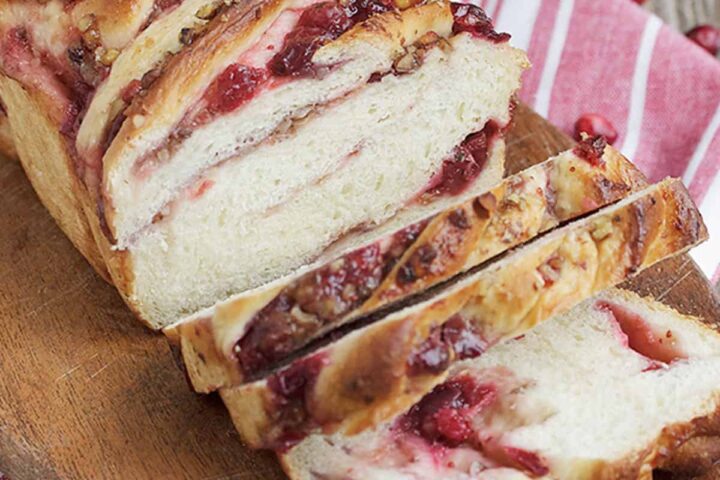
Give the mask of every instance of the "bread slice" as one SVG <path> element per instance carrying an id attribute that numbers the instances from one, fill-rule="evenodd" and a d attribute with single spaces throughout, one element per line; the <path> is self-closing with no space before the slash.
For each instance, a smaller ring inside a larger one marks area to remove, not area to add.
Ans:
<path id="1" fill-rule="evenodd" d="M 562 480 L 605 479 L 651 479 L 653 467 L 665 466 L 675 450 L 691 437 L 720 434 L 720 335 L 696 319 L 686 317 L 657 302 L 622 290 L 611 290 L 556 317 L 523 336 L 493 348 L 477 359 L 456 364 L 448 379 L 399 418 L 354 437 L 313 435 L 280 456 L 284 467 L 292 480 L 341 479 L 345 480 L 547 478 Z"/>
<path id="2" fill-rule="evenodd" d="M 478 163 L 486 165 L 459 196 L 485 191 L 499 180 L 502 168 L 496 149 L 503 149 L 501 133 L 510 120 L 510 99 L 519 86 L 520 75 L 526 64 L 525 55 L 506 44 L 464 32 L 452 34 L 451 5 L 440 2 L 370 17 L 315 53 L 316 65 L 339 64 L 324 78 L 295 78 L 265 93 L 264 89 L 237 110 L 221 116 L 202 127 L 203 137 L 189 134 L 165 168 L 151 162 L 152 170 L 142 182 L 161 181 L 175 187 L 150 190 L 155 199 L 163 191 L 175 197 L 162 211 L 144 212 L 142 231 L 136 221 L 123 233 L 115 220 L 123 204 L 130 213 L 134 208 L 110 190 L 105 197 L 115 206 L 116 214 L 106 209 L 110 229 L 115 233 L 125 267 L 119 275 L 129 278 L 129 302 L 156 326 L 164 326 L 232 294 L 254 288 L 316 260 L 323 250 L 348 232 L 381 224 L 445 180 L 457 153 L 482 137 L 490 157 Z M 114 163 L 117 140 L 106 154 L 105 182 L 135 185 L 125 174 L 113 177 L 121 166 L 134 165 L 144 143 L 133 140 L 120 142 L 129 159 Z M 353 79 L 353 90 L 328 91 L 336 75 Z M 414 71 L 399 71 L 397 65 L 422 50 Z M 138 131 L 152 128 L 154 115 L 143 115 L 140 127 L 126 127 Z M 304 118 L 299 122 L 290 109 L 299 94 Z M 252 126 L 250 145 L 244 137 L 228 137 L 226 132 L 239 133 Z M 173 103 L 163 97 L 156 99 L 163 116 Z M 287 132 L 273 123 L 290 117 L 294 119 Z M 239 154 L 208 169 L 204 159 L 217 163 L 231 153 Z M 136 206 L 162 205 L 168 197 L 161 201 L 144 201 Z M 449 78 L 456 79 L 451 89 L 439 88 Z M 180 180 L 163 181 L 164 171 Z M 122 127 L 118 139 L 128 138 Z M 316 106 L 307 113 L 306 102 Z M 151 90 L 145 101 L 156 98 Z M 184 84 L 172 78 L 177 89 Z M 188 186 L 180 177 L 193 179 Z M 266 114 L 268 107 L 280 114 Z"/>
<path id="3" fill-rule="evenodd" d="M 277 447 L 296 441 L 307 433 L 321 429 L 326 432 L 358 433 L 402 412 L 446 378 L 448 367 L 456 360 L 479 355 L 489 346 L 519 335 L 555 314 L 565 311 L 586 298 L 625 279 L 652 264 L 688 249 L 708 237 L 706 229 L 686 190 L 678 180 L 666 180 L 580 221 L 554 231 L 447 286 L 425 301 L 390 315 L 355 331 L 294 361 L 265 379 L 239 387 L 221 389 L 220 393 L 243 439 L 252 447 Z"/>
<path id="4" fill-rule="evenodd" d="M 169 336 L 179 338 L 183 356 L 191 382 L 197 391 L 206 392 L 243 383 L 244 379 L 269 368 L 311 341 L 346 323 L 413 296 L 567 221 L 608 205 L 645 186 L 645 181 L 632 164 L 600 140 L 590 139 L 578 147 L 506 179 L 491 190 L 442 212 L 396 230 L 373 236 L 370 242 L 338 257 L 327 255 L 316 265 L 296 274 L 223 302 L 210 311 L 164 329 Z"/>
<path id="5" fill-rule="evenodd" d="M 76 245 L 90 245 L 90 232 L 98 246 L 90 257 L 99 251 L 120 293 L 140 317 L 156 329 L 232 294 L 259 286 L 312 261 L 344 234 L 381 224 L 428 192 L 469 195 L 483 191 L 500 179 L 503 169 L 503 131 L 510 119 L 510 101 L 527 61 L 525 55 L 509 46 L 506 35 L 496 34 L 480 9 L 436 2 L 403 9 L 386 0 L 337 4 L 307 0 L 277 0 L 257 2 L 186 1 L 175 4 L 141 1 L 126 12 L 127 1 L 113 7 L 91 0 L 70 3 L 6 2 L 10 14 L 0 19 L 0 69 L 3 75 L 0 91 L 14 130 L 31 131 L 29 117 L 42 116 L 51 138 L 32 138 L 33 152 L 52 151 L 52 156 L 21 154 L 27 170 L 57 172 L 52 181 L 33 182 L 61 225 L 86 224 L 66 229 Z M 286 62 L 298 46 L 304 47 L 302 68 L 278 74 L 274 50 Z M 405 210 L 424 217 L 433 208 L 426 206 Z M 86 58 L 89 41 L 98 55 Z M 453 89 L 437 88 L 454 77 Z M 83 80 L 63 84 L 65 76 Z M 257 93 L 251 84 L 262 77 Z"/>

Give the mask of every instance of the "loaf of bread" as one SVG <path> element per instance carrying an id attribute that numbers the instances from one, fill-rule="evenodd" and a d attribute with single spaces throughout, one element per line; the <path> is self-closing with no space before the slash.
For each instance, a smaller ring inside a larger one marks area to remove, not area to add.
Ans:
<path id="1" fill-rule="evenodd" d="M 600 139 L 589 139 L 574 149 L 508 178 L 488 192 L 396 231 L 392 231 L 339 257 L 331 257 L 315 266 L 224 302 L 214 309 L 166 329 L 167 335 L 179 338 L 183 356 L 191 382 L 197 391 L 208 392 L 220 387 L 237 385 L 262 370 L 267 370 L 313 340 L 355 319 L 366 316 L 420 293 L 469 269 L 562 223 L 608 205 L 645 186 L 645 182 L 633 165 Z"/>
<path id="2" fill-rule="evenodd" d="M 550 478 L 558 480 L 613 479 L 650 479 L 654 468 L 668 466 L 676 449 L 692 437 L 720 434 L 720 335 L 695 319 L 683 316 L 659 303 L 624 291 L 617 290 L 604 293 L 549 321 L 525 335 L 497 346 L 479 358 L 454 365 L 448 379 L 398 418 L 354 437 L 339 435 L 313 435 L 280 456 L 284 467 L 292 480 L 436 480 L 505 479 Z"/>
<path id="3" fill-rule="evenodd" d="M 313 261 L 341 237 L 390 221 L 399 227 L 488 189 L 503 176 L 504 132 L 511 118 L 511 100 L 528 59 L 508 44 L 508 36 L 495 32 L 480 8 L 441 1 L 412 6 L 387 0 L 322 1 L 299 0 L 172 2 L 136 1 L 21 2 L 5 0 L 1 19 L 0 94 L 16 137 L 26 169 L 53 172 L 52 178 L 35 178 L 33 183 L 50 210 L 79 247 L 96 240 L 96 251 L 83 250 L 94 260 L 99 250 L 118 289 L 139 317 L 157 329 L 235 293 L 257 287 Z M 39 124 L 44 135 L 33 134 Z M 404 207 L 406 216 L 394 217 Z"/>
<path id="4" fill-rule="evenodd" d="M 455 361 L 480 355 L 490 346 L 521 334 L 555 314 L 565 311 L 586 298 L 623 280 L 660 260 L 685 251 L 706 238 L 707 233 L 700 215 L 680 181 L 667 179 L 595 214 L 556 230 L 449 284 L 428 293 L 428 299 L 348 332 L 343 336 L 331 335 L 324 346 L 315 345 L 310 352 L 261 380 L 238 387 L 220 389 L 220 393 L 242 437 L 250 446 L 278 448 L 295 442 L 308 433 L 319 430 L 354 434 L 374 426 L 406 409 L 446 378 L 448 368 Z"/>

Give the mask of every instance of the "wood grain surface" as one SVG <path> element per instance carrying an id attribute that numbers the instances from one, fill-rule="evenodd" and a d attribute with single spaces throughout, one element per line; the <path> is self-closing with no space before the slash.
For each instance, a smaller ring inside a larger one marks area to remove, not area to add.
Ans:
<path id="1" fill-rule="evenodd" d="M 242 446 L 218 397 L 192 394 L 163 336 L 151 333 L 134 320 L 113 289 L 96 276 L 43 210 L 16 162 L 0 162 L 0 317 L 3 327 L 0 344 L 0 470 L 14 480 L 37 479 L 254 479 L 271 480 L 284 478 L 272 455 L 249 451 Z M 653 294 L 684 312 L 720 320 L 720 304 L 706 280 L 687 256 L 666 262 L 639 278 L 630 286 L 642 293 Z M 509 140 L 509 172 L 518 171 L 568 147 L 572 142 L 524 107 L 520 107 Z"/>

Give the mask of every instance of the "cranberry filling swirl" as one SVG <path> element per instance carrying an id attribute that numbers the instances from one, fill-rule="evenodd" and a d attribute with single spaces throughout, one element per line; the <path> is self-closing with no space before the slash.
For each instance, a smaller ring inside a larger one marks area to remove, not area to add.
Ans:
<path id="1" fill-rule="evenodd" d="M 351 28 L 372 15 L 397 10 L 391 0 L 352 0 L 346 3 L 335 1 L 326 1 L 313 4 L 303 10 L 293 28 L 286 34 L 277 52 L 265 64 L 257 64 L 254 57 L 245 52 L 238 61 L 227 66 L 210 84 L 197 104 L 190 109 L 165 141 L 136 160 L 134 170 L 141 178 L 157 164 L 169 161 L 182 142 L 198 128 L 239 109 L 265 90 L 298 78 L 322 78 L 328 67 L 319 67 L 312 62 L 315 52 L 324 45 L 338 38 Z M 104 148 L 106 150 L 119 130 L 119 126 L 110 132 Z M 267 45 L 266 49 L 275 49 L 275 45 Z M 119 124 L 125 120 L 124 112 Z"/>

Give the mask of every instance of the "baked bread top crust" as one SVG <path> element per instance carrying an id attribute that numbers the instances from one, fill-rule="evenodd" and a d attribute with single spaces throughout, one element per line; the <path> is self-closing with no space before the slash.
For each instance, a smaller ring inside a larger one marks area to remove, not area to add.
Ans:
<path id="1" fill-rule="evenodd" d="M 668 180 L 638 193 L 585 219 L 555 231 L 490 265 L 456 282 L 425 302 L 395 313 L 365 328 L 357 330 L 278 371 L 265 380 L 239 387 L 219 390 L 242 437 L 253 447 L 280 447 L 318 429 L 352 434 L 362 431 L 407 409 L 421 396 L 443 380 L 452 361 L 481 353 L 485 347 L 519 335 L 553 315 L 567 310 L 589 296 L 618 283 L 660 260 L 681 253 L 707 238 L 707 233 L 700 216 L 680 181 Z M 443 325 L 454 331 L 469 332 L 478 348 L 467 350 L 440 340 L 446 336 Z"/>

